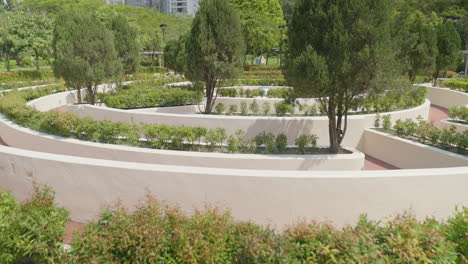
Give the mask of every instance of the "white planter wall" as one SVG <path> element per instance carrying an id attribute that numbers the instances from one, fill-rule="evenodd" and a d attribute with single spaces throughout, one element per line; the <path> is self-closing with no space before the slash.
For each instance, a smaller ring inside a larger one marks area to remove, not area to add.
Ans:
<path id="1" fill-rule="evenodd" d="M 102 209 L 120 199 L 124 205 L 132 206 L 142 201 L 148 192 L 154 194 L 158 199 L 179 205 L 183 210 L 190 212 L 194 206 L 202 207 L 205 203 L 231 209 L 232 215 L 239 220 L 251 220 L 257 223 L 282 228 L 301 219 L 330 220 L 339 227 L 348 224 L 354 224 L 361 213 L 365 213 L 372 219 L 378 219 L 410 209 L 420 220 L 430 215 L 440 219 L 451 216 L 456 205 L 468 206 L 468 167 L 421 170 L 371 171 L 357 172 L 303 172 L 239 170 L 170 166 L 121 162 L 74 157 L 35 152 L 0 146 L 0 186 L 13 192 L 17 197 L 24 199 L 31 194 L 33 180 L 49 184 L 57 193 L 57 200 L 71 211 L 71 220 L 83 222 L 96 218 Z"/>

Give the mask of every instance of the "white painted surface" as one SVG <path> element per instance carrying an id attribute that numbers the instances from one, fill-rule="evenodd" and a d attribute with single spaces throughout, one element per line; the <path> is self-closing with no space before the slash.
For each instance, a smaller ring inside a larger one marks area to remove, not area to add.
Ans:
<path id="1" fill-rule="evenodd" d="M 296 221 L 300 218 L 323 220 L 328 219 L 338 226 L 355 223 L 360 213 L 365 213 L 372 219 L 378 219 L 410 209 L 420 218 L 431 216 L 442 218 L 451 216 L 456 205 L 468 206 L 468 167 L 448 168 L 440 169 L 350 172 L 296 172 L 239 170 L 185 167 L 122 162 L 65 156 L 35 152 L 0 146 L 0 186 L 13 192 L 18 198 L 25 199 L 31 192 L 33 179 L 48 184 L 57 192 L 57 200 L 71 211 L 71 220 L 82 222 L 95 218 L 104 207 L 120 199 L 127 206 L 132 206 L 143 200 L 149 191 L 159 199 L 179 206 L 184 210 L 190 212 L 194 206 L 200 207 L 207 203 L 225 208 L 230 208 L 233 216 L 239 220 L 251 220 L 260 224 L 269 224 L 281 228 Z"/>
<path id="2" fill-rule="evenodd" d="M 463 131 L 468 130 L 468 125 L 463 124 L 455 122 L 451 122 L 450 119 L 445 119 L 440 121 L 440 128 L 450 128 L 451 126 L 455 126 L 456 130 L 459 132 L 465 132 Z"/>
<path id="3" fill-rule="evenodd" d="M 468 104 L 468 94 L 460 91 L 452 90 L 448 88 L 434 87 L 429 83 L 420 85 L 427 87 L 428 91 L 428 98 L 432 104 L 443 107 L 448 109 L 453 106 L 460 106 Z"/>
<path id="4" fill-rule="evenodd" d="M 359 146 L 358 149 L 369 155 L 374 157 L 399 168 L 405 169 L 426 168 L 443 168 L 463 166 L 468 166 L 468 157 L 450 152 L 426 145 L 374 130 L 368 129 L 364 133 Z"/>
<path id="5" fill-rule="evenodd" d="M 99 143 L 78 140 L 49 135 L 16 125 L 0 114 L 0 136 L 10 146 L 30 150 L 50 153 L 110 160 L 169 165 L 192 166 L 218 168 L 248 169 L 261 170 L 265 169 L 272 170 L 360 170 L 364 167 L 364 154 L 356 151 L 352 154 L 326 155 L 271 155 L 249 154 L 236 154 L 180 151 L 160 150 Z"/>

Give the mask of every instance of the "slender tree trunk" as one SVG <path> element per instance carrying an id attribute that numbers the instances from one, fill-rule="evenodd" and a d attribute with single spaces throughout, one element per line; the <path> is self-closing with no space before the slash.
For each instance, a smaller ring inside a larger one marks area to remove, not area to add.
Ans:
<path id="1" fill-rule="evenodd" d="M 89 102 L 88 103 L 92 105 L 96 104 L 95 103 L 95 94 L 96 94 L 92 84 L 89 84 L 87 87 L 87 97 L 89 98 Z"/>
<path id="2" fill-rule="evenodd" d="M 76 89 L 77 97 L 77 103 L 80 104 L 82 103 L 81 89 L 80 85 L 77 85 Z"/>
<path id="3" fill-rule="evenodd" d="M 434 73 L 433 74 L 433 86 L 436 86 L 436 84 L 439 74 L 439 69 L 436 69 Z"/>
<path id="4" fill-rule="evenodd" d="M 339 149 L 338 135 L 337 126 L 336 120 L 335 105 L 334 101 L 329 99 L 328 106 L 327 114 L 329 119 L 329 133 L 330 151 L 333 153 L 338 153 Z"/>
<path id="5" fill-rule="evenodd" d="M 35 51 L 36 65 L 36 70 L 39 71 L 40 71 L 39 59 L 39 55 L 37 50 L 35 48 L 34 53 Z"/>
<path id="6" fill-rule="evenodd" d="M 8 48 L 6 51 L 6 60 L 7 72 L 10 72 L 11 71 L 10 66 L 10 55 L 9 57 L 10 53 Z"/>
<path id="7" fill-rule="evenodd" d="M 268 65 L 269 57 L 269 52 L 267 52 L 266 55 L 266 65 Z"/>

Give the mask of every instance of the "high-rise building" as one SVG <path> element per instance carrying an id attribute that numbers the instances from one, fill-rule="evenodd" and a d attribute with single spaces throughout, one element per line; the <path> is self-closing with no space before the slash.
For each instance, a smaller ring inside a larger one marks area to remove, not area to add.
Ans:
<path id="1" fill-rule="evenodd" d="M 136 7 L 155 8 L 159 11 L 170 15 L 175 14 L 181 14 L 194 15 L 198 8 L 198 0 L 104 0 L 108 4 L 116 5 L 120 4 L 124 4 Z"/>

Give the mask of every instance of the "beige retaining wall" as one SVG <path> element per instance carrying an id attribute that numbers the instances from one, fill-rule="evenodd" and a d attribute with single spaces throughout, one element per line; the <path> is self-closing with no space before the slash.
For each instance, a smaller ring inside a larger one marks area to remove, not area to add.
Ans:
<path id="1" fill-rule="evenodd" d="M 373 171 L 357 172 L 296 172 L 237 170 L 171 166 L 122 162 L 65 156 L 30 151 L 0 146 L 0 186 L 13 192 L 17 197 L 24 199 L 31 193 L 33 180 L 49 184 L 57 193 L 57 200 L 71 211 L 71 220 L 82 222 L 95 218 L 100 210 L 119 199 L 129 207 L 141 201 L 148 192 L 155 194 L 158 199 L 179 205 L 183 210 L 191 211 L 194 206 L 200 207 L 207 203 L 230 209 L 234 217 L 239 220 L 251 220 L 260 224 L 268 224 L 281 228 L 296 221 L 300 218 L 323 220 L 328 219 L 338 226 L 355 223 L 361 213 L 365 213 L 372 219 L 378 219 L 411 209 L 420 219 L 430 215 L 441 219 L 451 215 L 456 205 L 468 206 L 468 167 L 422 170 Z"/>
<path id="2" fill-rule="evenodd" d="M 324 116 L 316 117 L 262 117 L 240 116 L 197 115 L 157 113 L 146 113 L 107 108 L 97 106 L 85 105 L 68 105 L 67 107 L 69 112 L 74 113 L 82 117 L 90 117 L 97 120 L 107 120 L 141 124 L 154 123 L 177 126 L 200 126 L 208 128 L 224 127 L 228 134 L 233 134 L 239 129 L 243 129 L 246 133 L 246 137 L 253 137 L 264 131 L 276 134 L 283 133 L 287 135 L 290 144 L 294 142 L 294 139 L 303 134 L 315 134 L 319 136 L 318 145 L 329 145 L 328 134 L 328 118 Z M 348 129 L 345 138 L 343 142 L 343 146 L 355 148 L 357 145 L 365 128 L 373 127 L 375 117 L 374 113 L 365 115 L 353 115 L 348 117 Z M 430 103 L 427 99 L 424 104 L 414 108 L 389 113 L 393 123 L 398 119 L 404 119 L 408 118 L 415 119 L 420 116 L 427 120 L 429 112 Z"/>
<path id="3" fill-rule="evenodd" d="M 420 84 L 428 88 L 428 98 L 432 104 L 443 107 L 448 109 L 453 106 L 460 106 L 468 104 L 468 94 L 460 91 L 452 90 L 448 88 L 434 87 L 430 84 L 426 83 L 427 84 Z"/>
<path id="4" fill-rule="evenodd" d="M 450 128 L 451 126 L 455 126 L 456 130 L 459 132 L 463 132 L 467 130 L 468 130 L 468 125 L 463 124 L 454 122 L 451 122 L 450 119 L 443 119 L 445 120 L 441 120 L 439 124 L 440 128 Z"/>
<path id="5" fill-rule="evenodd" d="M 371 129 L 367 129 L 364 133 L 358 148 L 361 151 L 369 155 L 402 169 L 429 168 L 444 168 L 462 166 L 468 166 L 468 157 L 443 150 L 388 134 Z"/>
<path id="6" fill-rule="evenodd" d="M 274 170 L 360 170 L 364 167 L 364 154 L 355 150 L 353 154 L 325 155 L 271 155 L 249 154 L 232 154 L 162 150 L 90 142 L 49 135 L 16 125 L 0 114 L 0 136 L 10 146 L 29 150 L 46 152 L 50 153 L 110 160 L 184 166 L 194 166 L 216 168 L 248 169 L 261 170 L 265 169 Z"/>

